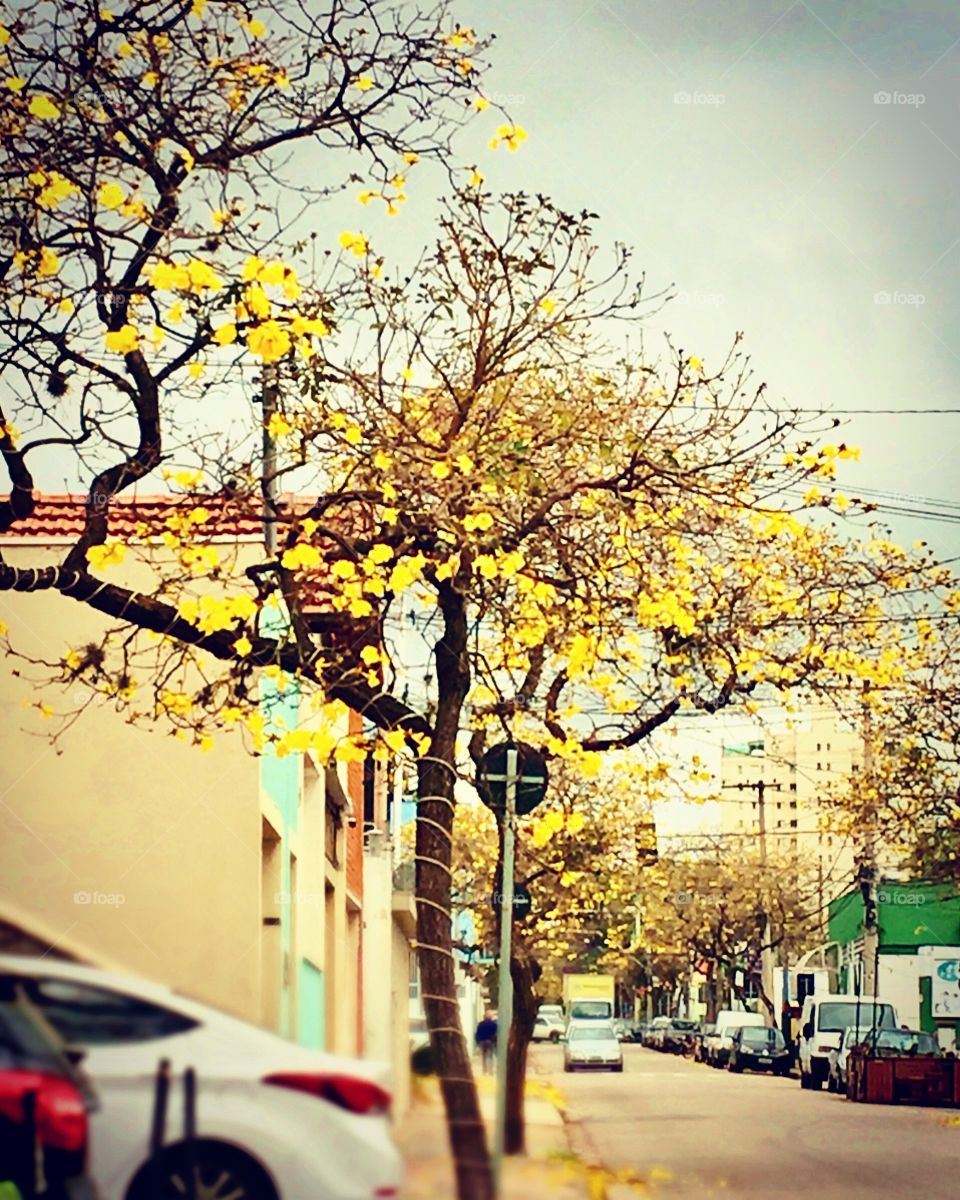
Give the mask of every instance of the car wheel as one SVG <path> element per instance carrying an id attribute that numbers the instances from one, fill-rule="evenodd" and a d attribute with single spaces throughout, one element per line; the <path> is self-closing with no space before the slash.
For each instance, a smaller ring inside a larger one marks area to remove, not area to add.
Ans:
<path id="1" fill-rule="evenodd" d="M 266 1172 L 257 1162 L 238 1149 L 221 1144 L 201 1141 L 197 1144 L 193 1158 L 193 1172 L 196 1183 L 192 1192 L 189 1186 L 190 1170 L 186 1149 L 182 1144 L 163 1151 L 158 1167 L 156 1181 L 150 1163 L 143 1165 L 127 1195 L 127 1200 L 182 1200 L 186 1196 L 195 1196 L 197 1200 L 278 1200 L 276 1189 Z"/>
<path id="2" fill-rule="evenodd" d="M 559 1031 L 555 1031 L 550 1035 L 550 1039 L 552 1043 L 557 1044 L 559 1043 L 560 1035 Z"/>
<path id="3" fill-rule="evenodd" d="M 564 1064 L 564 1073 L 573 1073 L 573 1067 L 568 1064 Z"/>
<path id="4" fill-rule="evenodd" d="M 739 1061 L 732 1056 L 728 1061 L 728 1068 L 731 1073 L 742 1073 L 743 1068 Z"/>
<path id="5" fill-rule="evenodd" d="M 823 1081 L 820 1077 L 811 1075 L 809 1087 L 814 1090 L 821 1090 L 822 1088 Z"/>
<path id="6" fill-rule="evenodd" d="M 800 1085 L 803 1090 L 808 1090 L 810 1087 L 810 1083 L 809 1076 L 800 1069 Z"/>
<path id="7" fill-rule="evenodd" d="M 622 1062 L 621 1064 L 613 1066 L 612 1070 L 615 1073 L 622 1073 L 624 1069 Z"/>

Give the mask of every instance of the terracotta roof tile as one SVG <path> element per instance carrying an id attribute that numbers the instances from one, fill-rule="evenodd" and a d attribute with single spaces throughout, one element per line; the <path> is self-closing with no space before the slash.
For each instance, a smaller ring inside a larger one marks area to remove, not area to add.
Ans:
<path id="1" fill-rule="evenodd" d="M 200 528 L 204 539 L 231 540 L 238 539 L 251 540 L 263 537 L 263 528 L 259 501 L 227 499 L 223 497 L 185 497 L 167 494 L 114 499 L 110 506 L 109 537 L 123 539 L 137 536 L 138 527 L 146 526 L 158 535 L 166 528 L 166 519 L 173 513 L 186 513 L 201 505 L 212 515 Z M 27 541 L 63 543 L 78 538 L 83 530 L 86 497 L 78 494 L 43 494 L 36 497 L 34 511 L 0 536 L 0 541 Z M 291 512 L 291 499 L 295 510 L 302 510 L 310 503 L 306 498 L 281 498 L 281 505 Z M 281 527 L 286 519 L 279 517 Z"/>

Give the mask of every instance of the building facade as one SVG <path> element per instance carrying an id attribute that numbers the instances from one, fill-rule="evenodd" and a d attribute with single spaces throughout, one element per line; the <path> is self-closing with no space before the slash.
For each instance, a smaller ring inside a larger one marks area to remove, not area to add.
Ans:
<path id="1" fill-rule="evenodd" d="M 408 1059 L 406 1022 L 412 897 L 405 896 L 397 919 L 392 868 L 387 873 L 385 906 L 364 816 L 373 803 L 362 763 L 327 764 L 309 752 L 252 755 L 236 732 L 219 733 L 209 754 L 166 730 L 147 730 L 124 720 L 107 697 L 95 704 L 76 686 L 36 691 L 41 663 L 58 663 L 72 648 L 101 640 L 107 619 L 71 599 L 50 593 L 0 595 L 0 616 L 22 658 L 17 669 L 0 671 L 0 711 L 5 741 L 0 770 L 0 947 L 16 951 L 58 955 L 152 978 L 302 1043 L 341 1054 L 389 1058 L 402 1078 Z M 33 516 L 1 540 L 5 560 L 15 565 L 58 561 L 81 529 L 82 504 L 75 496 L 39 499 Z M 296 688 L 265 680 L 259 686 L 263 720 L 292 729 L 309 720 Z M 405 1002 L 387 1006 L 374 1029 L 365 1000 L 382 993 L 377 960 L 368 950 L 384 940 L 393 946 Z M 167 496 L 119 504 L 111 515 L 112 537 L 160 519 L 172 501 Z M 260 521 L 239 515 L 221 528 L 223 544 L 240 561 L 262 557 Z M 348 715 L 343 733 L 361 730 L 360 717 Z M 135 579 L 145 563 L 124 563 Z M 387 814 L 372 813 L 372 828 Z"/>

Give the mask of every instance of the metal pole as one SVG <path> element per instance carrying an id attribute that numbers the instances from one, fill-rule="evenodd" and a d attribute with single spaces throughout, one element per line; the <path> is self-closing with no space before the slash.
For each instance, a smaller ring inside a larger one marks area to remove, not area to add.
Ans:
<path id="1" fill-rule="evenodd" d="M 262 473 L 261 477 L 262 515 L 264 538 L 268 554 L 272 556 L 276 552 L 277 536 L 277 521 L 276 500 L 277 488 L 276 467 L 277 461 L 275 440 L 269 430 L 271 417 L 276 413 L 279 390 L 276 367 L 271 364 L 264 367 L 262 378 Z"/>
<path id="2" fill-rule="evenodd" d="M 511 971 L 514 877 L 516 794 L 518 758 L 516 746 L 507 750 L 506 765 L 503 864 L 501 890 L 500 962 L 499 967 L 497 1034 L 496 1118 L 495 1124 L 493 1165 L 495 1198 L 501 1195 L 502 1169 L 505 1141 L 507 1073 L 509 1046 L 509 1034 L 512 1021 L 513 993 Z"/>
<path id="3" fill-rule="evenodd" d="M 772 951 L 770 944 L 770 928 L 767 901 L 767 887 L 768 881 L 765 803 L 765 781 L 761 778 L 758 782 L 757 790 L 758 796 L 759 844 L 761 870 L 761 901 L 762 909 L 761 932 L 761 984 L 764 995 L 773 1003 L 773 974 Z M 775 1014 L 771 1022 L 777 1026 Z"/>
<path id="4" fill-rule="evenodd" d="M 877 994 L 877 964 L 879 953 L 878 906 L 876 880 L 877 874 L 876 851 L 876 816 L 874 800 L 869 799 L 864 829 L 863 870 L 866 886 L 864 899 L 863 992 L 874 998 Z M 864 712 L 863 723 L 864 753 L 862 779 L 868 792 L 872 788 L 873 754 L 871 714 L 865 686 L 864 691 Z"/>

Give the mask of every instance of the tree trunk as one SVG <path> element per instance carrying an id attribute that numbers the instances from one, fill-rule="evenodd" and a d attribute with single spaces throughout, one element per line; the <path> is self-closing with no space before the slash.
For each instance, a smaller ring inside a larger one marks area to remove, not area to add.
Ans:
<path id="1" fill-rule="evenodd" d="M 450 1149 L 454 1157 L 458 1200 L 493 1200 L 493 1182 L 491 1162 L 467 1045 L 461 1024 L 452 947 L 451 873 L 456 743 L 462 705 L 470 683 L 466 660 L 466 623 L 462 599 L 451 587 L 440 591 L 440 605 L 444 618 L 444 633 L 435 647 L 438 695 L 437 712 L 430 749 L 419 761 L 416 845 L 417 950 L 424 1007 L 446 1112 Z"/>
<path id="2" fill-rule="evenodd" d="M 534 989 L 538 972 L 536 963 L 522 941 L 515 941 L 511 964 L 511 974 L 513 985 L 513 1011 L 508 1046 L 505 1141 L 504 1145 L 506 1154 L 519 1154 L 525 1152 L 525 1085 L 529 1047 L 536 1019 L 538 999 Z M 516 926 L 513 935 L 517 938 Z"/>

